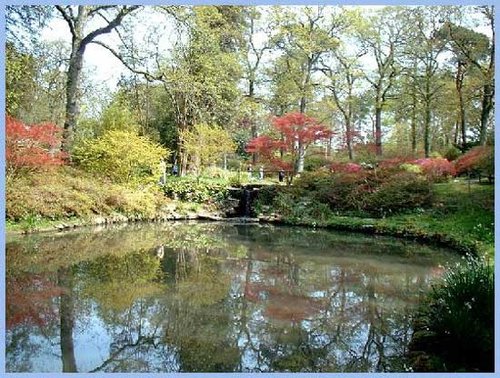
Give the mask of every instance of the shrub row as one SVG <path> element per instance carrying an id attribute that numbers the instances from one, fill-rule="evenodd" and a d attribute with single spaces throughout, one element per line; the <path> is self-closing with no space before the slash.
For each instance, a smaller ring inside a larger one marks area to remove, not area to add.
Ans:
<path id="1" fill-rule="evenodd" d="M 388 171 L 360 171 L 356 173 L 340 173 L 334 174 L 326 172 L 304 173 L 295 183 L 294 188 L 284 188 L 278 193 L 277 189 L 260 191 L 258 199 L 258 204 L 277 207 L 277 210 L 287 212 L 286 203 L 294 204 L 305 203 L 317 208 L 315 203 L 325 205 L 334 213 L 340 213 L 349 215 L 370 216 L 384 216 L 430 206 L 433 198 L 431 182 L 421 175 L 410 172 L 400 172 L 392 173 Z"/>

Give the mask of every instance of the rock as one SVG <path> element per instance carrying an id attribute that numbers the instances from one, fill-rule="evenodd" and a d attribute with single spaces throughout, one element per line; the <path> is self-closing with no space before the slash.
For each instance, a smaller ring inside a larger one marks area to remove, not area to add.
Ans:
<path id="1" fill-rule="evenodd" d="M 260 219 L 259 218 L 241 217 L 235 217 L 233 218 L 226 218 L 227 221 L 233 223 L 259 223 L 260 221 Z"/>
<path id="2" fill-rule="evenodd" d="M 94 225 L 101 225 L 106 224 L 106 219 L 104 217 L 100 216 L 96 216 L 91 219 L 90 223 Z"/>
<path id="3" fill-rule="evenodd" d="M 110 224 L 115 223 L 124 223 L 128 222 L 129 218 L 119 213 L 115 213 L 111 215 L 106 219 L 106 223 Z"/>
<path id="4" fill-rule="evenodd" d="M 205 212 L 202 211 L 197 214 L 199 219 L 203 219 L 216 221 L 220 221 L 226 219 L 220 215 L 221 214 Z"/>
<path id="5" fill-rule="evenodd" d="M 197 219 L 199 218 L 197 217 L 199 217 L 197 213 L 189 212 L 185 214 L 184 219 L 192 220 Z"/>

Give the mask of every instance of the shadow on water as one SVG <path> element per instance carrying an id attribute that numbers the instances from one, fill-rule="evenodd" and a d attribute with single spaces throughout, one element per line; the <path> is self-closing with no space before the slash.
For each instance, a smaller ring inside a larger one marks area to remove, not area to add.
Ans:
<path id="1" fill-rule="evenodd" d="M 7 296 L 6 369 L 10 372 L 26 371 L 33 372 L 219 372 L 300 371 L 304 372 L 405 371 L 404 356 L 410 338 L 412 314 L 422 294 L 442 271 L 441 264 L 458 259 L 451 253 L 389 238 L 377 238 L 289 227 L 180 222 L 160 225 L 134 225 L 105 229 L 84 229 L 66 234 L 34 235 L 7 241 L 6 272 Z"/>

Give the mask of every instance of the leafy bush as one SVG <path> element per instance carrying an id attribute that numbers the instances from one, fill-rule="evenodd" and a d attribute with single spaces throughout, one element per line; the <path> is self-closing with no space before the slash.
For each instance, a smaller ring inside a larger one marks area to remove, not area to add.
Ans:
<path id="1" fill-rule="evenodd" d="M 429 207 L 432 203 L 433 196 L 431 183 L 417 174 L 409 172 L 404 172 L 390 176 L 387 180 L 383 181 L 377 189 L 368 195 L 364 206 L 364 210 L 372 214 L 380 216 L 385 216 L 392 213 L 396 213 L 421 208 Z"/>
<path id="2" fill-rule="evenodd" d="M 9 116 L 6 116 L 5 133 L 6 131 L 6 149 L 7 177 L 11 177 L 23 171 L 37 170 L 48 167 L 63 164 L 65 156 L 59 149 L 61 139 L 60 130 L 56 125 L 52 124 L 27 125 Z"/>
<path id="3" fill-rule="evenodd" d="M 420 175 L 414 173 L 388 170 L 368 171 L 363 170 L 356 173 L 341 173 L 333 174 L 326 172 L 320 172 L 305 174 L 298 179 L 295 186 L 295 198 L 299 200 L 308 197 L 317 202 L 328 204 L 332 211 L 346 213 L 353 215 L 365 215 L 384 216 L 390 213 L 402 212 L 432 205 L 432 190 L 431 183 Z"/>
<path id="4" fill-rule="evenodd" d="M 450 147 L 443 155 L 447 160 L 452 161 L 456 160 L 459 156 L 460 158 L 461 153 L 459 149 L 455 147 Z"/>
<path id="5" fill-rule="evenodd" d="M 488 177 L 492 177 L 494 173 L 494 151 L 493 146 L 478 146 L 471 149 L 455 161 L 455 166 L 457 174 L 472 173 L 481 173 L 487 175 Z"/>
<path id="6" fill-rule="evenodd" d="M 162 173 L 160 164 L 162 160 L 168 157 L 169 151 L 144 137 L 139 136 L 132 132 L 115 130 L 111 130 L 106 132 L 100 137 L 94 140 L 87 140 L 75 147 L 72 155 L 75 162 L 87 171 L 103 175 L 118 183 L 149 183 L 156 182 Z"/>
<path id="7" fill-rule="evenodd" d="M 177 178 L 172 178 L 167 181 L 163 187 L 164 192 L 168 197 L 185 201 L 201 203 L 214 202 L 220 201 L 227 197 L 227 187 L 223 184 L 210 181 L 198 180 L 189 177 Z"/>
<path id="8" fill-rule="evenodd" d="M 263 206 L 268 206 L 272 205 L 275 198 L 278 194 L 280 192 L 280 188 L 276 186 L 264 186 L 258 190 L 257 196 L 254 203 L 257 203 Z"/>
<path id="9" fill-rule="evenodd" d="M 304 164 L 304 170 L 307 171 L 315 171 L 321 168 L 326 167 L 327 167 L 332 163 L 331 158 L 323 156 L 325 155 L 323 154 L 309 154 L 306 158 Z"/>
<path id="10" fill-rule="evenodd" d="M 182 131 L 180 138 L 184 141 L 183 145 L 186 152 L 191 157 L 191 166 L 198 174 L 202 173 L 205 168 L 218 161 L 226 154 L 233 153 L 236 149 L 236 145 L 228 132 L 219 126 L 201 123 L 193 125 L 192 129 Z"/>
<path id="11" fill-rule="evenodd" d="M 430 158 L 418 159 L 412 163 L 422 167 L 422 172 L 426 175 L 428 179 L 434 182 L 442 182 L 446 181 L 451 177 L 453 177 L 456 173 L 454 165 L 446 159 L 438 157 L 439 158 Z"/>
<path id="12" fill-rule="evenodd" d="M 404 171 L 418 174 L 422 173 L 422 168 L 420 165 L 408 163 L 404 163 L 400 165 L 400 168 Z"/>
<path id="13" fill-rule="evenodd" d="M 349 162 L 347 163 L 335 163 L 330 165 L 330 168 L 332 172 L 339 173 L 355 173 L 359 172 L 363 169 L 361 165 L 354 163 Z"/>
<path id="14" fill-rule="evenodd" d="M 435 334 L 435 348 L 433 352 L 441 356 L 450 370 L 461 369 L 487 371 L 493 371 L 494 361 L 494 268 L 482 259 L 468 258 L 465 264 L 458 265 L 448 270 L 441 285 L 434 286 L 430 296 L 430 300 L 425 311 L 429 321 L 429 330 Z"/>

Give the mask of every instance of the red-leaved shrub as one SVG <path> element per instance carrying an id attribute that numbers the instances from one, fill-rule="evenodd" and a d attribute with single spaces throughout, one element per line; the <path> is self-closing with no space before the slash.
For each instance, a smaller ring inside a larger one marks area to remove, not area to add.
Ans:
<path id="1" fill-rule="evenodd" d="M 491 178 L 494 172 L 494 151 L 493 146 L 478 146 L 471 149 L 466 153 L 460 157 L 455 161 L 455 166 L 457 174 L 472 173 L 477 173 L 484 174 Z"/>
<path id="2" fill-rule="evenodd" d="M 9 116 L 6 116 L 6 153 L 7 175 L 11 176 L 24 169 L 29 170 L 38 169 L 51 166 L 64 164 L 65 155 L 59 149 L 61 138 L 60 128 L 53 124 L 47 124 L 27 125 Z"/>
<path id="3" fill-rule="evenodd" d="M 361 165 L 354 163 L 334 163 L 330 165 L 330 170 L 335 173 L 355 173 L 359 172 L 363 169 Z"/>
<path id="4" fill-rule="evenodd" d="M 424 158 L 413 161 L 415 162 L 412 163 L 421 167 L 423 173 L 432 181 L 436 182 L 445 181 L 452 177 L 456 174 L 455 166 L 450 162 L 446 159 L 442 158 Z"/>

